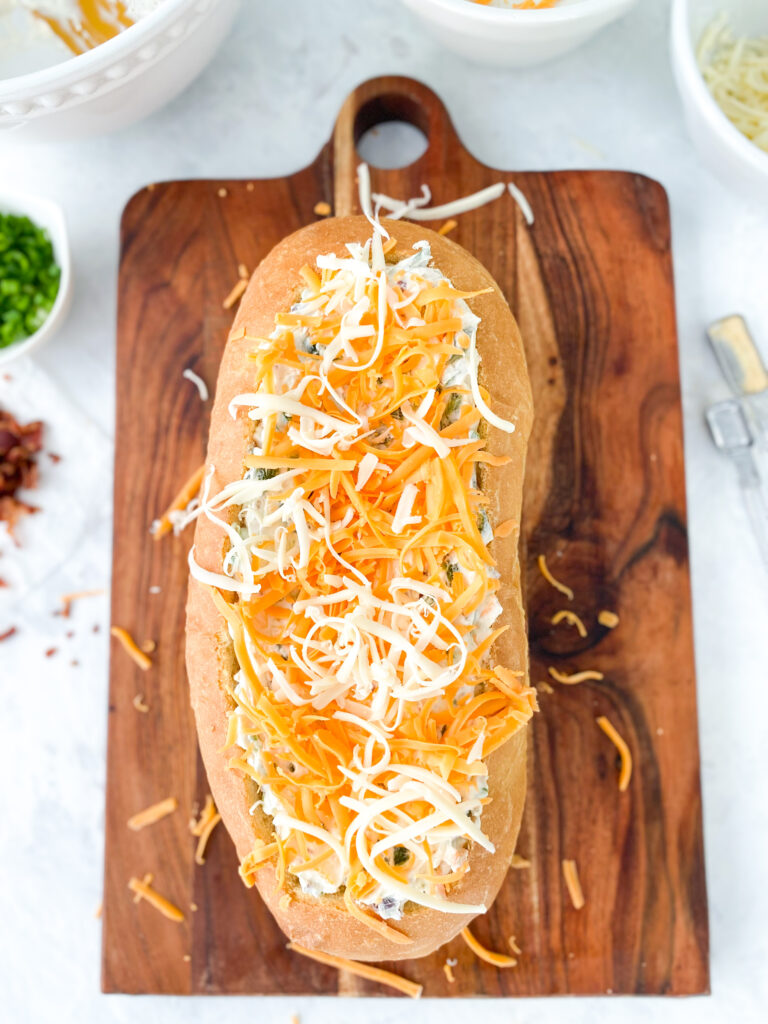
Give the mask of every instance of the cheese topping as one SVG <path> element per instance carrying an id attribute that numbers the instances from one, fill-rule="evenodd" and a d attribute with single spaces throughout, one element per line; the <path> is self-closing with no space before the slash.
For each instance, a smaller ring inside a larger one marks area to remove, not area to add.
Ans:
<path id="1" fill-rule="evenodd" d="M 494 536 L 477 475 L 478 462 L 504 463 L 487 453 L 482 417 L 510 432 L 515 425 L 494 415 L 478 379 L 477 318 L 466 303 L 479 293 L 460 292 L 431 262 L 430 247 L 422 241 L 405 258 L 386 264 L 392 245 L 372 213 L 373 238 L 303 269 L 296 302 L 278 316 L 268 338 L 254 338 L 250 389 L 232 400 L 230 414 L 253 420 L 252 448 L 242 476 L 211 497 L 208 483 L 193 517 L 204 514 L 224 530 L 229 545 L 220 571 L 203 569 L 191 553 L 190 573 L 208 586 L 227 624 L 237 660 L 228 738 L 232 767 L 257 782 L 260 794 L 251 811 L 271 817 L 274 841 L 257 849 L 240 871 L 247 882 L 267 860 L 275 861 L 278 880 L 316 896 L 342 892 L 351 912 L 381 932 L 384 920 L 399 919 L 407 902 L 451 913 L 479 913 L 486 907 L 452 900 L 449 891 L 467 873 L 472 844 L 494 851 L 482 828 L 482 810 L 489 800 L 486 759 L 528 721 L 536 707 L 535 690 L 526 685 L 526 665 L 497 666 L 487 660 L 490 648 L 506 627 L 497 628 L 499 577 L 488 545 Z"/>

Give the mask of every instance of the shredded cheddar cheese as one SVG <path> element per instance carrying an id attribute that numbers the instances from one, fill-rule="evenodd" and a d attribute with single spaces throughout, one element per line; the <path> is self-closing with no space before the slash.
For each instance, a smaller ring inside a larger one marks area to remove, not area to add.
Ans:
<path id="1" fill-rule="evenodd" d="M 228 310 L 233 307 L 247 290 L 248 280 L 240 276 L 237 281 L 225 298 L 222 303 L 222 308 Z"/>
<path id="2" fill-rule="evenodd" d="M 553 625 L 558 625 L 560 622 L 565 621 L 576 628 L 580 636 L 583 638 L 587 637 L 588 633 L 586 628 L 582 620 L 575 612 L 565 609 L 559 611 L 552 616 L 551 621 Z"/>
<path id="3" fill-rule="evenodd" d="M 510 864 L 511 869 L 520 870 L 531 868 L 531 861 L 516 853 L 512 857 Z"/>
<path id="4" fill-rule="evenodd" d="M 573 685 L 592 680 L 599 681 L 604 679 L 604 674 L 595 670 L 585 670 L 580 672 L 569 674 L 561 673 L 553 667 L 549 667 L 548 671 L 551 677 L 556 681 L 562 684 L 569 685 Z"/>
<path id="5" fill-rule="evenodd" d="M 308 949 L 296 943 L 288 943 L 286 948 L 308 958 L 338 969 L 348 971 L 357 976 L 395 989 L 412 998 L 417 999 L 421 997 L 424 987 L 391 972 L 362 963 Z"/>
<path id="6" fill-rule="evenodd" d="M 571 859 L 562 859 L 562 870 L 568 893 L 574 909 L 578 910 L 582 909 L 585 904 L 585 900 L 578 873 L 576 862 Z"/>
<path id="7" fill-rule="evenodd" d="M 465 927 L 461 932 L 461 936 L 472 951 L 482 960 L 498 968 L 509 968 L 517 966 L 518 960 L 511 956 L 489 950 L 481 944 L 471 932 L 469 928 Z"/>
<path id="8" fill-rule="evenodd" d="M 446 979 L 449 984 L 454 984 L 456 980 L 453 971 L 453 967 L 457 965 L 457 960 L 454 958 L 447 958 L 444 963 L 442 968 L 445 975 Z"/>
<path id="9" fill-rule="evenodd" d="M 314 213 L 320 217 L 328 217 L 332 212 L 331 205 L 325 201 L 318 201 L 314 207 Z"/>
<path id="10" fill-rule="evenodd" d="M 138 711 L 142 713 L 148 713 L 150 709 L 144 700 L 143 694 L 136 694 L 132 701 L 133 707 Z"/>
<path id="11" fill-rule="evenodd" d="M 509 434 L 516 425 L 494 414 L 478 376 L 477 319 L 468 303 L 480 293 L 458 290 L 433 264 L 425 242 L 400 255 L 373 213 L 367 170 L 361 167 L 361 205 L 373 226 L 372 238 L 300 269 L 292 307 L 279 311 L 269 337 L 254 337 L 249 389 L 231 399 L 230 414 L 253 424 L 241 478 L 229 480 L 218 494 L 210 494 L 211 466 L 198 507 L 187 519 L 205 515 L 223 530 L 226 551 L 220 565 L 203 567 L 190 552 L 190 574 L 206 587 L 227 626 L 237 664 L 227 740 L 231 769 L 259 785 L 259 804 L 273 824 L 273 834 L 242 861 L 240 874 L 248 886 L 268 861 L 280 889 L 295 884 L 309 894 L 342 893 L 349 913 L 394 943 L 406 941 L 392 925 L 408 902 L 449 913 L 481 913 L 485 907 L 452 899 L 451 889 L 465 874 L 472 845 L 494 849 L 482 828 L 482 810 L 488 802 L 487 758 L 528 722 L 538 705 L 524 668 L 490 661 L 500 607 L 487 498 L 478 484 L 477 465 L 503 466 L 509 459 L 489 451 L 483 419 Z"/>
<path id="12" fill-rule="evenodd" d="M 155 890 L 151 885 L 152 875 L 146 875 L 142 881 L 132 876 L 127 887 L 135 894 L 134 901 L 145 900 L 167 918 L 179 924 L 185 920 L 185 915 L 179 908 Z"/>
<path id="13" fill-rule="evenodd" d="M 597 620 L 599 624 L 609 629 L 615 629 L 619 624 L 619 616 L 614 612 L 607 610 L 601 610 L 598 615 Z"/>
<path id="14" fill-rule="evenodd" d="M 145 671 L 149 669 L 152 665 L 151 659 L 140 649 L 131 635 L 123 627 L 112 626 L 110 630 L 111 635 L 117 639 L 125 651 L 140 668 Z"/>
<path id="15" fill-rule="evenodd" d="M 540 554 L 537 559 L 537 563 L 542 576 L 546 579 L 547 582 L 570 600 L 574 600 L 574 593 L 572 589 L 559 581 L 553 576 L 547 564 L 546 558 L 544 554 Z"/>
<path id="16" fill-rule="evenodd" d="M 198 838 L 198 842 L 195 854 L 195 863 L 201 866 L 205 863 L 205 851 L 212 832 L 221 820 L 221 816 L 216 809 L 212 796 L 207 794 L 204 807 L 198 819 L 190 821 L 190 831 L 192 835 Z"/>
<path id="17" fill-rule="evenodd" d="M 190 476 L 176 495 L 166 510 L 153 525 L 152 534 L 154 539 L 158 540 L 174 529 L 173 517 L 175 513 L 181 513 L 185 511 L 198 493 L 202 483 L 206 466 L 202 465 Z"/>
<path id="18" fill-rule="evenodd" d="M 158 821 L 174 812 L 178 806 L 177 800 L 173 797 L 169 797 L 155 804 L 150 806 L 128 819 L 127 824 L 128 828 L 134 831 L 138 831 Z"/>
<path id="19" fill-rule="evenodd" d="M 627 743 L 605 716 L 601 716 L 596 719 L 598 725 L 613 743 L 619 752 L 621 763 L 618 786 L 621 792 L 626 791 L 630 782 L 633 764 L 630 750 Z"/>
<path id="20" fill-rule="evenodd" d="M 455 229 L 458 225 L 458 223 L 455 219 L 451 218 L 443 223 L 438 230 L 438 234 L 442 235 L 446 235 Z"/>

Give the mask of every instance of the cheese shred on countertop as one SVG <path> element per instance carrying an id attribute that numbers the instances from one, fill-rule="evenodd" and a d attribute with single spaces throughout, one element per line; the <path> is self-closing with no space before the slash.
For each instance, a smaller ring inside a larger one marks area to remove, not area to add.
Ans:
<path id="1" fill-rule="evenodd" d="M 548 583 L 564 595 L 570 600 L 574 600 L 574 593 L 572 589 L 559 581 L 554 577 L 549 568 L 544 554 L 540 554 L 537 559 L 537 563 L 542 576 L 546 579 Z"/>

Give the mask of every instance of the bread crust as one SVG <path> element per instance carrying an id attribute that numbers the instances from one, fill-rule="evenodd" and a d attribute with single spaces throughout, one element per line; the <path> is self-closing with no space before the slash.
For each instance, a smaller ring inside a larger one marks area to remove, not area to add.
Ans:
<path id="1" fill-rule="evenodd" d="M 483 383 L 490 393 L 494 411 L 517 424 L 511 435 L 489 426 L 489 450 L 511 457 L 508 465 L 486 472 L 480 484 L 488 497 L 491 523 L 520 520 L 526 449 L 533 419 L 532 398 L 519 329 L 498 286 L 485 268 L 457 244 L 416 224 L 383 222 L 397 242 L 394 259 L 411 253 L 414 243 L 426 239 L 431 245 L 434 265 L 461 290 L 493 289 L 470 302 L 481 321 L 477 335 Z M 255 271 L 243 298 L 222 358 L 211 421 L 207 467 L 214 467 L 211 493 L 244 474 L 243 458 L 250 443 L 251 423 L 243 414 L 233 421 L 228 410 L 230 399 L 250 388 L 248 352 L 254 344 L 243 336 L 265 337 L 273 330 L 275 313 L 290 308 L 300 289 L 299 269 L 325 253 L 345 254 L 346 243 L 368 239 L 371 227 L 362 216 L 322 220 L 291 235 L 275 247 Z M 271 840 L 271 822 L 259 809 L 252 815 L 249 810 L 258 796 L 258 786 L 227 768 L 230 753 L 223 750 L 232 701 L 228 692 L 237 663 L 222 619 L 203 585 L 190 578 L 187 609 L 187 669 L 200 746 L 213 796 L 242 862 L 258 839 Z M 412 937 L 411 945 L 395 945 L 347 913 L 340 895 L 309 897 L 293 886 L 288 903 L 277 889 L 273 864 L 260 867 L 255 884 L 280 926 L 290 939 L 307 947 L 362 961 L 393 960 L 425 956 L 455 936 L 473 917 L 408 906 L 396 929 Z M 487 759 L 490 803 L 483 812 L 483 828 L 497 849 L 493 855 L 474 844 L 470 852 L 470 870 L 450 892 L 451 900 L 491 905 L 504 879 L 516 844 L 526 791 L 526 726 Z M 494 541 L 492 549 L 502 579 L 498 597 L 504 610 L 499 622 L 509 627 L 493 648 L 493 662 L 528 673 L 528 652 L 518 553 L 518 530 Z M 205 568 L 220 572 L 225 548 L 224 533 L 202 516 L 196 524 L 195 545 L 197 561 Z"/>

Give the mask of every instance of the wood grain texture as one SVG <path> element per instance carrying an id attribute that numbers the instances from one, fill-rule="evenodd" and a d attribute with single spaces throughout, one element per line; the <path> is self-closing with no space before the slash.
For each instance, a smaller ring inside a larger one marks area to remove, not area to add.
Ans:
<path id="1" fill-rule="evenodd" d="M 187 818 L 208 791 L 199 759 L 184 670 L 183 626 L 188 536 L 152 543 L 147 527 L 203 457 L 209 410 L 181 374 L 189 366 L 213 385 L 231 316 L 221 307 L 242 262 L 252 269 L 284 235 L 312 220 L 315 203 L 325 199 L 339 214 L 357 212 L 355 141 L 366 128 L 394 117 L 414 122 L 429 136 L 428 150 L 415 164 L 396 171 L 373 171 L 374 189 L 398 196 L 412 196 L 428 181 L 437 204 L 504 179 L 524 190 L 537 216 L 530 230 L 509 196 L 460 218 L 453 237 L 486 264 L 506 294 L 525 338 L 537 415 L 530 452 L 524 521 L 533 682 L 547 679 L 547 669 L 599 669 L 606 679 L 543 693 L 531 744 L 530 787 L 519 848 L 534 864 L 528 871 L 511 871 L 493 910 L 473 927 L 480 940 L 501 950 L 513 934 L 524 950 L 518 967 L 504 972 L 479 962 L 458 939 L 434 956 L 397 966 L 399 972 L 424 984 L 426 996 L 619 993 L 686 994 L 708 991 L 708 945 L 679 386 L 667 199 L 660 185 L 641 176 L 616 172 L 504 173 L 485 167 L 464 150 L 439 99 L 409 78 L 366 82 L 348 98 L 331 141 L 310 168 L 283 179 L 253 182 L 174 182 L 145 189 L 131 200 L 123 217 L 118 322 L 118 395 L 112 619 L 142 639 L 158 641 L 152 670 L 143 674 L 115 647 L 111 667 L 103 959 L 104 991 L 187 993 L 385 994 L 380 988 L 288 953 L 284 938 L 258 897 L 240 883 L 232 844 L 222 829 L 214 833 L 205 867 L 195 866 Z M 146 873 L 187 915 L 181 926 L 130 899 L 128 878 Z M 618 793 L 616 752 L 594 721 L 605 713 L 633 748 L 635 769 L 629 791 Z M 124 826 L 130 814 L 170 794 L 180 801 L 176 814 L 137 834 Z M 562 882 L 560 859 L 576 859 L 586 897 L 584 910 L 572 909 Z M 535 565 L 539 552 L 576 593 L 572 604 L 546 584 Z M 589 636 L 549 620 L 563 606 L 579 613 Z M 622 623 L 612 632 L 596 623 L 600 609 L 617 611 Z M 151 711 L 144 716 L 131 707 L 135 693 L 143 693 Z M 441 966 L 456 956 L 455 984 L 448 986 Z"/>

